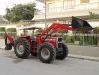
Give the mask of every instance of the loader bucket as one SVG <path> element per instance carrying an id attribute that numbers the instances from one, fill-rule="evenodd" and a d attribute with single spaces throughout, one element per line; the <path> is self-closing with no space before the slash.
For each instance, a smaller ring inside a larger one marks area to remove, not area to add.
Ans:
<path id="1" fill-rule="evenodd" d="M 89 30 L 93 29 L 91 25 L 86 21 L 75 17 L 72 17 L 72 24 L 71 24 L 74 29 L 79 30 Z"/>

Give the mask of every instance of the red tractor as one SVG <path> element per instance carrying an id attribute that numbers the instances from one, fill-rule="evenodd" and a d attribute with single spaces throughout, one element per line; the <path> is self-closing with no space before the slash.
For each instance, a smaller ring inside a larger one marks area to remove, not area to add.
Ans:
<path id="1" fill-rule="evenodd" d="M 17 57 L 22 58 L 27 58 L 30 54 L 34 56 L 38 56 L 39 59 L 44 63 L 51 63 L 55 58 L 61 60 L 65 59 L 68 55 L 69 52 L 67 47 L 65 43 L 63 42 L 62 37 L 51 37 L 52 34 L 59 31 L 60 30 L 78 30 L 82 29 L 80 30 L 84 29 L 84 30 L 88 29 L 88 30 L 93 28 L 85 21 L 81 19 L 73 17 L 72 19 L 72 23 L 71 25 L 67 24 L 54 23 L 49 27 L 41 32 L 37 37 L 36 35 L 36 39 L 34 36 L 24 36 L 20 37 L 16 40 L 14 41 L 6 32 L 5 38 L 6 36 L 5 43 L 6 47 L 4 48 L 7 50 L 11 50 L 12 48 L 13 47 L 14 47 L 14 51 Z M 34 27 L 29 27 L 27 28 L 22 28 L 25 30 L 31 30 L 38 29 L 40 28 Z M 11 41 L 9 42 L 11 43 L 7 43 L 7 40 Z"/>

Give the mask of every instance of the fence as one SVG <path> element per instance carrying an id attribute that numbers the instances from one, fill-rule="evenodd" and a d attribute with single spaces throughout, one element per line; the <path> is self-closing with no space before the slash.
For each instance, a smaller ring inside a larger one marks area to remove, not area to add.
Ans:
<path id="1" fill-rule="evenodd" d="M 81 34 L 77 33 L 75 34 L 70 34 L 72 35 L 66 34 L 64 34 L 63 37 L 64 41 L 68 44 L 81 45 L 86 45 L 95 46 L 99 46 L 99 34 L 91 34 L 93 33 L 89 34 Z M 16 37 L 16 32 L 9 32 L 8 34 L 13 38 L 15 39 Z M 4 34 L 6 34 L 4 32 L 0 32 L 0 39 L 4 39 L 5 38 Z"/>
<path id="2" fill-rule="evenodd" d="M 77 34 L 67 35 L 69 34 L 64 34 L 63 39 L 64 39 L 66 43 L 70 44 L 83 45 L 88 45 L 95 46 L 99 46 L 99 34 L 81 34 L 75 33 Z"/>

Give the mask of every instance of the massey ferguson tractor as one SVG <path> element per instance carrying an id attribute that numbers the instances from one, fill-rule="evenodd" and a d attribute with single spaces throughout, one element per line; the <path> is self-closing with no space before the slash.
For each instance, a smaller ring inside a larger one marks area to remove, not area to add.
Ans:
<path id="1" fill-rule="evenodd" d="M 65 59 L 68 55 L 69 51 L 68 52 L 68 48 L 64 42 L 62 38 L 63 37 L 51 37 L 52 34 L 58 32 L 60 30 L 73 30 L 71 31 L 78 30 L 89 30 L 93 28 L 89 25 L 89 23 L 88 22 L 78 18 L 74 17 L 72 17 L 72 21 L 70 26 L 70 24 L 66 24 L 54 23 L 49 27 L 45 29 L 39 34 L 36 37 L 32 36 L 22 36 L 18 38 L 16 39 L 18 40 L 11 39 L 13 38 L 6 33 L 5 34 L 5 49 L 7 50 L 11 50 L 13 46 L 14 50 L 14 51 L 17 57 L 22 58 L 23 58 L 23 59 L 28 57 L 30 54 L 34 56 L 38 56 L 38 57 L 40 60 L 41 61 L 44 63 L 51 63 L 55 58 L 61 60 Z M 33 30 L 38 29 L 40 28 L 34 27 L 29 27 L 27 28 L 22 28 L 25 30 Z M 11 41 L 9 42 L 11 43 L 7 43 L 7 40 Z"/>

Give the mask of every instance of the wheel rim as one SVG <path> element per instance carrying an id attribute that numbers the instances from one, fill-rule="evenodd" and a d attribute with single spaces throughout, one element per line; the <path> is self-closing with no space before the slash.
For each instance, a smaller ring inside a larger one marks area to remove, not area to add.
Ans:
<path id="1" fill-rule="evenodd" d="M 48 59 L 50 56 L 50 52 L 47 48 L 43 48 L 41 51 L 41 55 L 43 59 Z"/>
<path id="2" fill-rule="evenodd" d="M 21 55 L 24 53 L 24 46 L 23 45 L 19 43 L 18 45 L 17 43 L 16 49 L 17 53 Z"/>

